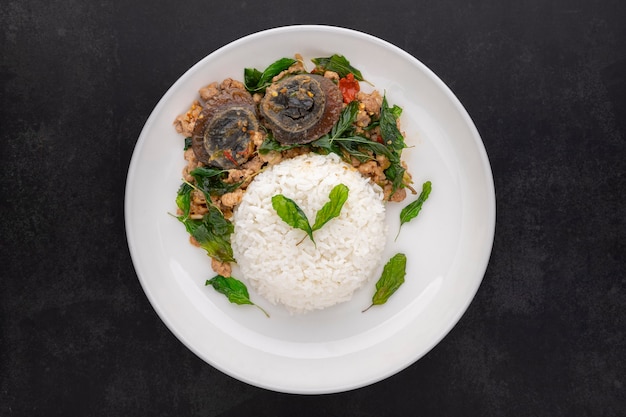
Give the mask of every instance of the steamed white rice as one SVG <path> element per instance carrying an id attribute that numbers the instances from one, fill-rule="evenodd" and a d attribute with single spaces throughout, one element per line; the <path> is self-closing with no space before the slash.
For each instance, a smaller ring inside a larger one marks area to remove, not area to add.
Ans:
<path id="1" fill-rule="evenodd" d="M 325 308 L 350 299 L 355 290 L 372 277 L 380 264 L 386 238 L 385 213 L 382 190 L 362 176 L 353 168 L 334 155 L 325 156 L 310 154 L 286 160 L 259 174 L 249 186 L 233 216 L 234 232 L 231 238 L 234 255 L 244 277 L 257 292 L 273 304 L 283 304 L 290 312 L 299 313 Z M 339 215 L 314 233 L 315 244 L 307 237 L 305 232 L 287 225 L 276 213 L 271 202 L 273 196 L 281 194 L 295 201 L 307 216 L 312 226 L 316 213 L 328 201 L 330 190 L 341 182 L 349 188 L 349 196 Z"/>

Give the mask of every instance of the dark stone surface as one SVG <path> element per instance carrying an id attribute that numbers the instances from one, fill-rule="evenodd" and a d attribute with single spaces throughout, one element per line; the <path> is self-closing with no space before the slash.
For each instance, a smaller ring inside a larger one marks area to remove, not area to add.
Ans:
<path id="1" fill-rule="evenodd" d="M 382 2 L 194 1 L 136 1 L 62 2 L 8 0 L 0 9 L 1 92 L 0 189 L 0 324 L 0 416 L 108 416 L 112 415 L 251 416 L 315 415 L 338 416 L 626 416 L 625 311 L 626 71 L 626 3 L 619 1 L 496 1 Z M 148 115 L 167 88 L 191 65 L 220 46 L 257 30 L 297 23 L 323 23 L 363 30 L 398 45 L 425 63 L 452 88 L 475 121 L 491 160 L 497 193 L 498 224 L 492 257 L 481 288 L 468 311 L 448 336 L 424 358 L 390 379 L 352 392 L 306 397 L 274 393 L 240 383 L 207 365 L 184 347 L 159 320 L 139 285 L 126 244 L 123 217 L 125 177 L 135 142 Z"/>

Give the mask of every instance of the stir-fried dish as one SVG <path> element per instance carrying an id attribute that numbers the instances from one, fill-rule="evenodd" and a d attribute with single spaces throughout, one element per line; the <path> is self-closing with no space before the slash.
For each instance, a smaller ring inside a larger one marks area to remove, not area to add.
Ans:
<path id="1" fill-rule="evenodd" d="M 204 248 L 212 259 L 212 269 L 222 277 L 231 277 L 231 263 L 235 261 L 230 243 L 233 226 L 230 221 L 248 186 L 260 172 L 284 160 L 311 153 L 324 155 L 335 154 L 383 191 L 383 201 L 400 202 L 406 198 L 408 190 L 414 193 L 411 177 L 401 157 L 406 144 L 400 125 L 401 108 L 388 103 L 387 98 L 367 82 L 359 70 L 353 67 L 345 57 L 337 55 L 312 59 L 313 67 L 309 72 L 300 54 L 292 58 L 281 58 L 262 71 L 245 67 L 242 82 L 231 78 L 210 83 L 199 90 L 199 95 L 186 112 L 175 118 L 175 130 L 185 138 L 184 157 L 187 163 L 183 171 L 183 182 L 177 193 L 178 218 L 185 226 L 194 245 Z M 361 88 L 364 83 L 370 91 Z"/>

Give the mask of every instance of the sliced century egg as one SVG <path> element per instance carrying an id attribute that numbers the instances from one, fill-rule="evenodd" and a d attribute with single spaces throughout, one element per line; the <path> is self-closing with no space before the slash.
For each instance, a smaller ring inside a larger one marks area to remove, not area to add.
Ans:
<path id="1" fill-rule="evenodd" d="M 263 122 L 272 132 L 276 140 L 283 144 L 306 144 L 329 132 L 340 116 L 343 106 L 343 100 L 341 91 L 330 79 L 314 74 L 299 74 L 283 78 L 269 86 L 259 106 L 260 113 L 263 117 Z"/>
<path id="2" fill-rule="evenodd" d="M 238 88 L 228 88 L 222 90 L 207 101 L 195 124 L 192 140 L 192 146 L 197 159 L 210 166 L 225 169 L 232 169 L 246 162 L 252 155 L 254 148 L 252 136 L 260 127 L 254 102 L 250 94 L 245 90 Z"/>

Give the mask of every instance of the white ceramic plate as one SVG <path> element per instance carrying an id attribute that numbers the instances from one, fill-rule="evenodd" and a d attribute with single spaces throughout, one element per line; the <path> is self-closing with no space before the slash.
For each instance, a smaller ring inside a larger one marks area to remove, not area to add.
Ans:
<path id="1" fill-rule="evenodd" d="M 128 243 L 138 277 L 153 307 L 172 332 L 191 350 L 212 366 L 240 380 L 275 391 L 309 394 L 345 391 L 376 382 L 402 370 L 432 349 L 455 325 L 475 295 L 484 274 L 491 251 L 495 225 L 495 194 L 489 162 L 479 135 L 468 114 L 450 90 L 423 64 L 402 50 L 380 39 L 355 31 L 326 26 L 291 26 L 264 31 L 240 39 L 208 55 L 179 78 L 155 107 L 139 137 L 129 169 L 126 188 L 125 215 Z M 402 204 L 388 204 L 387 219 L 390 229 L 385 261 L 395 253 L 404 252 L 408 257 L 406 282 L 384 305 L 360 312 L 369 305 L 377 276 L 367 283 L 349 302 L 328 309 L 293 317 L 282 308 L 273 306 L 251 291 L 251 298 L 271 313 L 269 320 L 255 307 L 234 305 L 203 283 L 214 275 L 205 252 L 190 245 L 185 229 L 170 213 L 175 213 L 175 198 L 183 169 L 182 140 L 171 123 L 196 98 L 199 87 L 229 77 L 242 80 L 245 66 L 262 69 L 277 59 L 301 53 L 313 69 L 311 58 L 343 53 L 380 92 L 385 92 L 390 103 L 403 107 L 402 124 L 410 147 L 403 153 L 418 189 L 425 180 L 432 180 L 433 192 L 418 217 L 403 228 L 398 240 L 393 242 L 401 207 L 417 197 L 411 196 Z"/>

